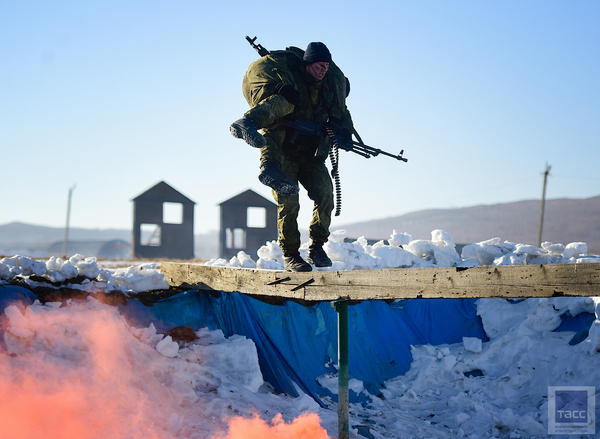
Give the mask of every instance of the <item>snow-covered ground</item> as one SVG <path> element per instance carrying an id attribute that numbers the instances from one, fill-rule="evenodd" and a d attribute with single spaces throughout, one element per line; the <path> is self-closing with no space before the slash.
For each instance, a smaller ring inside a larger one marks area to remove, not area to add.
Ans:
<path id="1" fill-rule="evenodd" d="M 336 404 L 325 399 L 331 409 L 323 409 L 306 394 L 296 398 L 276 393 L 262 380 L 255 343 L 241 336 L 224 337 L 220 330 L 199 329 L 196 342 L 178 343 L 151 327 L 130 327 L 117 308 L 91 298 L 25 306 L 19 303 L 6 307 L 0 320 L 7 352 L 0 352 L 0 433 L 1 439 L 120 438 L 198 439 L 203 438 L 337 438 Z M 548 438 L 549 386 L 595 386 L 600 377 L 600 298 L 551 298 L 511 302 L 501 299 L 479 299 L 476 305 L 490 342 L 467 338 L 458 344 L 437 346 L 414 346 L 412 368 L 404 375 L 386 381 L 382 398 L 367 394 L 369 403 L 350 405 L 350 421 L 352 437 L 397 438 Z M 344 244 L 344 232 L 336 232 L 325 249 L 335 262 L 333 269 L 442 266 L 456 266 L 600 262 L 600 258 L 588 255 L 583 242 L 564 245 L 545 243 L 542 248 L 493 240 L 466 246 L 459 257 L 449 234 L 434 230 L 431 241 L 412 241 L 408 235 L 394 232 L 388 241 L 369 246 L 364 240 Z M 87 280 L 70 286 L 91 292 L 132 292 L 168 288 L 155 263 L 119 269 L 101 268 L 94 259 L 76 255 L 67 261 L 55 258 L 43 262 L 17 256 L 0 260 L 0 286 L 17 278 L 36 286 L 83 276 Z M 213 265 L 280 269 L 280 252 L 274 243 L 267 243 L 259 252 L 257 262 L 243 253 L 229 261 L 210 261 Z M 597 315 L 587 338 L 577 345 L 568 344 L 575 332 L 554 332 L 565 313 L 575 316 L 585 311 Z M 325 375 L 318 381 L 336 394 L 336 379 Z M 352 388 L 366 393 L 359 382 L 353 379 Z"/>

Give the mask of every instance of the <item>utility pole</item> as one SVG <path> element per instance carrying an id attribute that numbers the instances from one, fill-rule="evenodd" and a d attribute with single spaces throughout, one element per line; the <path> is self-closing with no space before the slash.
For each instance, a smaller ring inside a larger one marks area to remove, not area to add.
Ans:
<path id="1" fill-rule="evenodd" d="M 65 259 L 67 257 L 68 241 L 69 228 L 72 193 L 76 186 L 75 183 L 69 190 L 68 199 L 67 212 L 65 232 L 64 242 L 63 243 L 62 255 Z"/>
<path id="2" fill-rule="evenodd" d="M 541 248 L 542 237 L 543 221 L 544 217 L 545 203 L 547 180 L 551 167 L 546 162 L 546 168 L 544 174 L 543 172 L 544 177 L 542 197 L 540 216 L 539 224 L 538 239 L 537 246 Z"/>

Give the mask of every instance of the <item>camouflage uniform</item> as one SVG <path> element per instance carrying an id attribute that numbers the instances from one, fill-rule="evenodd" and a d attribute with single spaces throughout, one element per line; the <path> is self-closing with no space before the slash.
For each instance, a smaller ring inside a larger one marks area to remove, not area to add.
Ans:
<path id="1" fill-rule="evenodd" d="M 299 134 L 292 144 L 292 130 L 281 126 L 270 126 L 284 116 L 288 120 L 305 119 L 320 123 L 333 121 L 352 132 L 352 121 L 345 104 L 347 81 L 340 69 L 332 62 L 326 75 L 322 81 L 318 81 L 307 72 L 302 62 L 304 51 L 293 46 L 283 51 L 274 51 L 251 64 L 243 80 L 243 93 L 251 108 L 245 115 L 253 119 L 262 128 L 266 144 L 261 150 L 261 164 L 269 160 L 277 162 L 286 176 L 296 184 L 300 183 L 307 190 L 309 198 L 314 202 L 313 215 L 309 230 L 309 237 L 314 241 L 327 242 L 334 204 L 331 178 L 325 165 L 330 139 Z M 299 196 L 282 196 L 273 191 L 274 198 L 278 204 L 278 214 L 279 244 L 285 254 L 296 253 L 301 243 L 297 220 L 299 209 Z M 280 83 L 291 84 L 299 93 L 299 102 L 295 106 L 275 90 Z"/>

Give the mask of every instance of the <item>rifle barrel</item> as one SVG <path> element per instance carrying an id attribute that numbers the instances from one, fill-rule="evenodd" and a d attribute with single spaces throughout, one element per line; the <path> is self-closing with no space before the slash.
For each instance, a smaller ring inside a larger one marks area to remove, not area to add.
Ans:
<path id="1" fill-rule="evenodd" d="M 356 148 L 354 145 L 351 147 L 346 149 L 347 148 L 342 148 L 344 149 L 347 151 L 352 152 L 361 156 L 365 158 L 371 158 L 372 156 L 373 155 L 368 152 L 365 152 L 364 150 Z"/>
<path id="2" fill-rule="evenodd" d="M 354 147 L 351 151 L 356 152 L 354 148 L 358 148 L 366 154 L 370 156 L 376 156 L 380 154 L 388 156 L 396 159 L 402 161 L 407 162 L 408 160 L 402 157 L 402 152 L 397 155 L 392 154 L 383 150 L 369 146 L 365 144 L 354 141 L 349 141 Z"/>

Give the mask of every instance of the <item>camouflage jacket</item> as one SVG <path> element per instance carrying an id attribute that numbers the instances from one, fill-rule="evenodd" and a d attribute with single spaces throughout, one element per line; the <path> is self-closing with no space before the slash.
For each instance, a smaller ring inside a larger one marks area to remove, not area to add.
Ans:
<path id="1" fill-rule="evenodd" d="M 302 62 L 304 51 L 296 47 L 289 47 L 282 51 L 274 51 L 251 64 L 243 80 L 243 91 L 246 99 L 252 108 L 256 107 L 268 100 L 272 101 L 269 107 L 273 115 L 274 120 L 284 117 L 291 119 L 308 119 L 315 122 L 323 123 L 333 121 L 352 131 L 352 119 L 346 106 L 347 86 L 347 79 L 335 63 L 330 63 L 329 69 L 323 81 L 317 81 L 307 73 Z M 283 97 L 276 94 L 275 87 L 282 82 L 290 84 L 298 91 L 300 98 L 298 105 L 293 105 L 286 101 Z"/>

